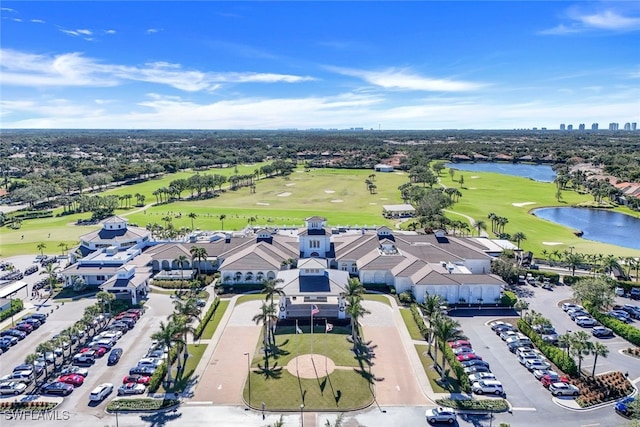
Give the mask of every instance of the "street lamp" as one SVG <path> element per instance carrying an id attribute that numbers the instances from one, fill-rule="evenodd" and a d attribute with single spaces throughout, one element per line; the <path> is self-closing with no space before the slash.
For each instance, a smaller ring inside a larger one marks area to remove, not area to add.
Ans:
<path id="1" fill-rule="evenodd" d="M 303 414 L 304 404 L 301 404 L 300 406 L 301 422 L 301 427 L 304 427 L 304 421 Z"/>
<path id="2" fill-rule="evenodd" d="M 250 358 L 250 354 L 249 352 L 245 352 L 244 354 L 247 358 L 248 378 L 248 406 L 251 407 L 251 379 Z"/>
<path id="3" fill-rule="evenodd" d="M 117 402 L 114 406 L 115 413 L 116 419 L 116 427 L 119 427 L 118 416 L 119 405 Z"/>

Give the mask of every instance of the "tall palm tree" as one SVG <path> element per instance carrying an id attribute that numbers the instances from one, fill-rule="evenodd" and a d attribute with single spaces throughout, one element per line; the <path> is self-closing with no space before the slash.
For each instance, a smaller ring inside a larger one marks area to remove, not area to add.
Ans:
<path id="1" fill-rule="evenodd" d="M 167 349 L 172 348 L 177 331 L 174 323 L 171 321 L 165 324 L 162 320 L 160 323 L 160 330 L 154 333 L 151 337 L 152 339 L 156 340 L 165 346 Z M 165 360 L 166 366 L 166 376 L 165 389 L 168 388 L 173 381 L 172 378 L 172 361 L 170 357 Z"/>
<path id="2" fill-rule="evenodd" d="M 281 279 L 268 279 L 263 281 L 263 289 L 262 291 L 265 295 L 265 301 L 270 301 L 271 306 L 275 308 L 274 299 L 275 295 L 282 296 L 286 295 L 282 288 L 277 286 L 284 281 Z M 270 331 L 273 329 L 274 324 L 269 324 L 268 327 Z M 274 340 L 270 342 L 275 345 L 275 338 L 271 335 Z"/>
<path id="3" fill-rule="evenodd" d="M 590 340 L 590 336 L 586 332 L 582 331 L 578 331 L 572 334 L 571 351 L 578 359 L 578 374 L 581 375 L 581 364 L 583 360 L 585 355 L 588 355 L 591 351 L 593 344 Z"/>
<path id="4" fill-rule="evenodd" d="M 111 301 L 115 300 L 115 295 L 112 293 L 105 291 L 101 291 L 96 294 L 96 299 L 100 302 L 102 309 L 103 314 L 104 312 L 111 313 Z M 108 311 L 105 311 L 105 304 L 108 304 Z"/>
<path id="5" fill-rule="evenodd" d="M 38 251 L 39 250 L 42 257 L 44 256 L 43 252 L 46 247 L 46 244 L 44 242 L 40 242 L 37 246 Z"/>
<path id="6" fill-rule="evenodd" d="M 50 342 L 45 341 L 38 344 L 35 350 L 36 354 L 36 360 L 40 354 L 41 354 L 44 358 L 47 352 L 51 352 L 54 350 L 53 349 Z M 44 379 L 48 378 L 49 374 L 48 368 L 48 364 L 45 359 L 44 364 L 44 368 L 45 374 Z"/>
<path id="7" fill-rule="evenodd" d="M 184 267 L 187 263 L 188 259 L 185 255 L 180 255 L 173 261 L 179 266 L 181 273 L 181 286 L 184 281 Z"/>
<path id="8" fill-rule="evenodd" d="M 260 312 L 251 319 L 258 325 L 262 323 L 263 327 L 263 345 L 265 364 L 266 365 L 268 361 L 268 347 L 270 340 L 269 333 L 270 335 L 269 326 L 270 320 L 275 312 L 274 306 L 263 302 L 260 308 Z"/>
<path id="9" fill-rule="evenodd" d="M 575 276 L 575 272 L 576 268 L 582 264 L 583 264 L 584 260 L 583 256 L 581 254 L 577 253 L 570 253 L 565 256 L 565 261 L 568 265 L 568 268 L 570 268 L 572 272 L 572 276 Z"/>
<path id="10" fill-rule="evenodd" d="M 572 334 L 568 332 L 569 333 L 562 334 L 558 336 L 558 347 L 563 348 L 565 352 L 565 353 L 568 357 L 570 351 L 572 340 Z"/>
<path id="11" fill-rule="evenodd" d="M 38 359 L 38 354 L 34 353 L 29 353 L 25 358 L 25 364 L 34 365 Z M 48 374 L 47 368 L 45 362 L 44 370 L 44 374 L 42 378 L 42 383 L 43 383 L 47 380 Z M 35 386 L 37 389 L 39 385 L 38 382 L 38 377 L 36 373 L 35 376 Z"/>
<path id="12" fill-rule="evenodd" d="M 431 354 L 432 347 L 433 329 L 433 324 L 435 317 L 441 313 L 441 307 L 443 303 L 442 298 L 438 295 L 434 294 L 432 295 L 427 292 L 425 296 L 424 303 L 420 304 L 421 309 L 428 323 L 427 328 L 427 334 L 426 338 L 429 346 L 428 349 L 429 354 Z"/>
<path id="13" fill-rule="evenodd" d="M 525 240 L 527 239 L 526 235 L 522 232 L 516 232 L 512 237 L 512 238 L 516 243 L 519 250 L 521 241 Z"/>
<path id="14" fill-rule="evenodd" d="M 224 220 L 226 219 L 226 215 L 225 214 L 221 214 L 219 217 L 219 218 L 221 222 L 221 230 L 224 231 Z"/>
<path id="15" fill-rule="evenodd" d="M 188 215 L 188 216 L 191 220 L 191 226 L 192 224 L 191 230 L 194 230 L 194 220 L 199 216 L 196 213 L 192 212 L 191 211 Z"/>
<path id="16" fill-rule="evenodd" d="M 47 276 L 46 280 L 49 287 L 50 296 L 53 292 L 54 287 L 57 282 L 57 272 L 59 269 L 59 267 L 53 263 L 50 263 L 46 265 L 45 269 L 40 272 L 40 274 L 46 274 Z"/>
<path id="17" fill-rule="evenodd" d="M 347 288 L 345 294 L 346 298 L 347 297 L 353 296 L 360 297 L 367 291 L 361 283 L 359 279 L 354 277 L 348 280 Z"/>
<path id="18" fill-rule="evenodd" d="M 594 362 L 592 372 L 592 377 L 596 376 L 595 375 L 595 371 L 597 363 L 598 357 L 601 356 L 606 358 L 608 356 L 609 352 L 609 351 L 608 347 L 599 342 L 594 342 L 590 350 L 592 355 L 594 356 Z"/>
<path id="19" fill-rule="evenodd" d="M 208 254 L 205 248 L 201 247 L 194 246 L 190 248 L 190 252 L 192 259 L 192 266 L 195 265 L 197 269 L 197 276 L 199 280 L 201 273 L 201 262 L 207 260 Z"/>
<path id="20" fill-rule="evenodd" d="M 486 222 L 483 220 L 477 219 L 479 220 L 474 220 L 473 223 L 474 228 L 477 230 L 478 236 L 478 238 L 481 234 L 482 230 L 486 230 Z"/>
<path id="21" fill-rule="evenodd" d="M 440 345 L 442 352 L 441 379 L 444 379 L 445 373 L 445 354 L 444 349 L 448 342 L 454 340 L 462 338 L 462 333 L 460 327 L 460 323 L 448 316 L 443 315 L 435 318 L 434 321 L 434 334 L 437 341 L 436 345 Z"/>
<path id="22" fill-rule="evenodd" d="M 529 303 L 521 299 L 518 299 L 514 305 L 514 309 L 519 313 L 520 317 L 521 319 L 524 311 L 526 311 L 529 307 Z"/>
<path id="23" fill-rule="evenodd" d="M 359 318 L 363 317 L 366 314 L 370 314 L 370 312 L 362 306 L 362 297 L 357 295 L 347 297 L 347 303 L 346 312 L 350 317 L 351 321 L 351 325 L 352 339 L 354 344 L 354 348 L 358 345 L 359 341 Z"/>

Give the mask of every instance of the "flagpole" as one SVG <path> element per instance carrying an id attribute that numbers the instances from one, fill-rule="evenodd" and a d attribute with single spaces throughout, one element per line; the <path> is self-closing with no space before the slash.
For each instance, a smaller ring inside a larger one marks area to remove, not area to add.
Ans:
<path id="1" fill-rule="evenodd" d="M 296 362 L 296 373 L 299 377 L 298 364 L 298 355 L 296 354 L 295 360 Z M 298 324 L 298 319 L 296 319 L 296 335 L 298 335 L 298 329 L 299 331 Z M 298 354 L 299 350 L 297 348 L 299 345 L 299 339 L 296 339 L 298 346 L 296 346 L 296 351 Z"/>
<path id="2" fill-rule="evenodd" d="M 325 340 L 324 338 L 325 344 L 325 371 L 327 374 L 328 375 L 327 361 L 328 357 L 328 346 L 327 341 L 328 325 L 327 318 L 325 318 Z"/>
<path id="3" fill-rule="evenodd" d="M 313 322 L 313 307 L 312 305 L 311 316 L 311 335 L 310 339 L 311 353 L 311 359 L 313 355 L 313 331 L 314 327 Z"/>

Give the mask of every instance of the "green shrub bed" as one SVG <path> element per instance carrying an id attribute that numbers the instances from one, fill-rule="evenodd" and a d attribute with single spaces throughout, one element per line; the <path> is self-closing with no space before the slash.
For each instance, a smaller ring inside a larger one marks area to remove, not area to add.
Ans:
<path id="1" fill-rule="evenodd" d="M 108 412 L 123 411 L 154 411 L 169 408 L 179 404 L 179 400 L 171 399 L 136 398 L 132 398 L 130 399 L 119 399 L 113 400 L 108 404 L 106 408 Z"/>
<path id="2" fill-rule="evenodd" d="M 37 411 L 42 412 L 51 410 L 55 408 L 58 404 L 54 402 L 36 401 L 2 401 L 0 404 L 0 413 L 4 413 L 6 415 L 13 411 L 22 411 L 26 410 L 31 411 Z M 9 418 L 4 418 L 5 420 L 9 420 Z"/>
<path id="3" fill-rule="evenodd" d="M 452 348 L 446 343 L 443 343 L 440 347 L 442 352 L 443 352 L 448 363 L 459 382 L 461 390 L 467 393 L 471 392 L 471 385 L 468 376 L 464 371 L 464 368 L 453 352 Z"/>
<path id="4" fill-rule="evenodd" d="M 9 309 L 4 311 L 0 313 L 0 321 L 2 321 L 18 313 L 23 310 L 24 306 L 22 300 L 18 299 L 14 299 L 11 301 L 11 305 Z"/>
<path id="5" fill-rule="evenodd" d="M 637 327 L 633 326 L 595 310 L 587 304 L 585 304 L 585 308 L 594 318 L 605 326 L 611 329 L 614 333 L 635 345 L 640 345 L 640 331 Z"/>
<path id="6" fill-rule="evenodd" d="M 204 331 L 207 325 L 217 310 L 221 300 L 217 297 L 216 298 L 203 317 L 202 321 L 200 323 L 197 327 L 194 332 L 194 339 L 199 339 Z"/>
<path id="7" fill-rule="evenodd" d="M 507 401 L 504 399 L 476 399 L 456 400 L 448 398 L 443 399 L 437 399 L 436 402 L 439 406 L 443 406 L 453 408 L 459 410 L 478 410 L 492 412 L 506 412 L 509 408 Z"/>
<path id="8" fill-rule="evenodd" d="M 504 291 L 500 302 L 502 306 L 511 307 L 513 307 L 517 301 L 517 297 L 514 292 L 510 291 Z"/>
<path id="9" fill-rule="evenodd" d="M 521 332 L 530 338 L 533 343 L 549 360 L 552 363 L 563 372 L 573 377 L 578 374 L 578 369 L 576 364 L 572 357 L 568 356 L 564 350 L 542 340 L 542 338 L 532 329 L 530 325 L 520 318 L 517 322 L 517 326 L 520 331 Z"/>

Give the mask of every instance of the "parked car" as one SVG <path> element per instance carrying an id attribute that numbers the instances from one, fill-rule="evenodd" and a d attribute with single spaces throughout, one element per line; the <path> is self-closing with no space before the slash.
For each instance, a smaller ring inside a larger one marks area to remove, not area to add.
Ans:
<path id="1" fill-rule="evenodd" d="M 530 360 L 525 363 L 525 367 L 531 372 L 535 370 L 545 370 L 550 368 L 551 367 L 550 363 L 540 359 L 536 359 L 534 360 Z"/>
<path id="2" fill-rule="evenodd" d="M 425 416 L 428 423 L 433 424 L 437 422 L 446 422 L 450 424 L 454 424 L 457 420 L 457 416 L 453 409 L 449 408 L 439 407 L 438 408 L 428 409 L 425 412 Z"/>
<path id="3" fill-rule="evenodd" d="M 124 395 L 139 394 L 143 394 L 146 390 L 146 389 L 145 385 L 137 383 L 128 383 L 120 386 L 118 390 L 118 395 L 120 396 Z"/>
<path id="4" fill-rule="evenodd" d="M 107 365 L 113 365 L 117 364 L 121 357 L 123 353 L 123 349 L 121 348 L 113 348 L 109 354 L 107 362 Z"/>
<path id="5" fill-rule="evenodd" d="M 636 287 L 634 287 L 630 290 L 629 294 L 629 298 L 633 300 L 637 300 L 640 299 L 640 288 Z"/>
<path id="6" fill-rule="evenodd" d="M 532 351 L 524 351 L 526 352 L 521 352 L 518 356 L 518 360 L 521 365 L 525 365 L 527 361 L 534 360 L 540 360 L 540 358 L 538 354 Z"/>
<path id="7" fill-rule="evenodd" d="M 503 386 L 499 381 L 495 380 L 482 380 L 477 382 L 473 383 L 472 388 L 472 392 L 476 394 L 488 394 L 503 395 L 504 393 Z"/>
<path id="8" fill-rule="evenodd" d="M 83 353 L 79 353 L 79 354 L 74 355 L 72 359 L 72 364 L 78 366 L 90 366 L 94 364 L 95 362 L 95 358 L 91 355 L 87 355 Z"/>
<path id="9" fill-rule="evenodd" d="M 490 322 L 489 325 L 492 330 L 495 331 L 499 326 L 507 324 L 506 322 L 502 321 L 492 321 L 494 322 Z"/>
<path id="10" fill-rule="evenodd" d="M 28 385 L 34 381 L 34 377 L 33 370 L 28 371 L 15 371 L 10 374 L 0 377 L 0 381 L 22 382 Z"/>
<path id="11" fill-rule="evenodd" d="M 13 346 L 17 344 L 19 342 L 18 338 L 11 336 L 3 336 L 5 337 L 0 337 L 0 342 L 4 342 L 5 343 L 9 346 Z"/>
<path id="12" fill-rule="evenodd" d="M 613 337 L 614 335 L 613 331 L 610 329 L 606 327 L 602 326 L 594 326 L 591 331 L 593 336 L 598 337 Z"/>
<path id="13" fill-rule="evenodd" d="M 575 304 L 571 303 L 563 303 L 562 306 L 563 311 L 567 312 L 568 310 L 573 309 L 582 309 L 584 308 L 580 305 Z"/>
<path id="14" fill-rule="evenodd" d="M 82 385 L 84 381 L 84 376 L 77 374 L 66 374 L 68 375 L 63 375 L 58 378 L 58 381 L 61 382 L 65 383 L 70 384 L 76 387 Z"/>
<path id="15" fill-rule="evenodd" d="M 597 319 L 596 321 L 593 317 L 587 316 L 580 316 L 575 319 L 575 321 L 578 326 L 585 327 L 590 327 L 597 326 L 598 324 Z"/>
<path id="16" fill-rule="evenodd" d="M 516 337 L 518 334 L 519 333 L 513 330 L 507 330 L 501 333 L 500 334 L 500 338 L 504 341 L 511 337 Z"/>
<path id="17" fill-rule="evenodd" d="M 515 353 L 520 349 L 524 349 L 529 350 L 533 349 L 533 343 L 529 340 L 519 340 L 509 343 L 507 346 L 510 351 L 510 352 Z"/>
<path id="18" fill-rule="evenodd" d="M 549 385 L 549 389 L 553 396 L 579 396 L 579 389 L 575 385 L 563 382 L 555 382 Z"/>
<path id="19" fill-rule="evenodd" d="M 494 330 L 498 336 L 499 335 L 506 331 L 515 331 L 517 330 L 513 325 L 506 323 L 505 324 L 496 326 Z"/>
<path id="20" fill-rule="evenodd" d="M 66 396 L 73 392 L 75 386 L 62 382 L 56 381 L 47 384 L 41 388 L 43 394 L 56 394 Z"/>
<path id="21" fill-rule="evenodd" d="M 32 364 L 28 364 L 24 363 L 26 364 L 17 365 L 13 370 L 14 372 L 19 371 L 30 371 L 33 373 L 34 377 L 38 377 L 44 371 L 44 367 L 41 365 Z"/>
<path id="22" fill-rule="evenodd" d="M 579 310 L 571 311 L 570 309 L 570 312 L 569 317 L 573 320 L 575 321 L 577 317 L 589 317 L 590 315 L 590 313 L 585 310 Z"/>
<path id="23" fill-rule="evenodd" d="M 0 336 L 4 337 L 5 336 L 11 336 L 15 337 L 19 340 L 21 340 L 25 338 L 27 334 L 27 333 L 14 328 L 10 328 L 0 332 Z"/>
<path id="24" fill-rule="evenodd" d="M 561 376 L 555 372 L 553 373 L 544 374 L 540 380 L 544 388 L 549 388 L 551 384 L 561 382 L 568 383 L 569 381 L 568 377 L 566 376 Z"/>
<path id="25" fill-rule="evenodd" d="M 34 330 L 33 326 L 26 322 L 17 322 L 14 328 L 27 334 L 29 334 Z"/>
<path id="26" fill-rule="evenodd" d="M 630 403 L 634 402 L 635 398 L 630 396 L 629 396 L 620 400 L 616 403 L 614 408 L 616 412 L 617 412 L 625 416 L 629 417 L 633 416 Z"/>
<path id="27" fill-rule="evenodd" d="M 123 378 L 123 384 L 132 383 L 136 383 L 146 385 L 148 385 L 150 381 L 150 376 L 142 375 L 128 375 Z"/>
<path id="28" fill-rule="evenodd" d="M 491 372 L 489 368 L 489 367 L 482 365 L 474 365 L 472 366 L 464 367 L 463 371 L 468 375 L 470 374 L 481 373 L 487 373 Z"/>
<path id="29" fill-rule="evenodd" d="M 483 360 L 479 359 L 470 359 L 472 360 L 468 360 L 462 361 L 460 362 L 463 367 L 480 366 L 484 366 L 488 368 L 490 367 L 489 363 Z"/>
<path id="30" fill-rule="evenodd" d="M 622 310 L 626 311 L 632 318 L 636 319 L 640 319 L 640 306 L 638 306 L 630 304 L 625 304 L 622 306 Z"/>
<path id="31" fill-rule="evenodd" d="M 454 354 L 454 355 L 458 355 L 468 353 L 474 353 L 474 350 L 470 347 L 465 347 L 467 346 L 463 347 L 457 347 L 452 350 Z"/>
<path id="32" fill-rule="evenodd" d="M 33 327 L 33 329 L 38 329 L 42 324 L 42 322 L 37 319 L 29 317 L 27 317 L 22 319 L 23 322 L 27 323 Z"/>
<path id="33" fill-rule="evenodd" d="M 484 380 L 495 380 L 496 378 L 494 374 L 489 372 L 482 372 L 478 373 L 472 374 L 468 376 L 469 382 L 472 384 L 479 381 Z"/>
<path id="34" fill-rule="evenodd" d="M 160 366 L 164 360 L 156 358 L 152 358 L 146 357 L 148 358 L 143 358 L 138 361 L 138 366 L 147 366 L 156 368 Z"/>
<path id="35" fill-rule="evenodd" d="M 155 372 L 157 368 L 150 366 L 135 366 L 129 370 L 129 375 L 146 375 L 151 376 Z"/>
<path id="36" fill-rule="evenodd" d="M 458 360 L 459 361 L 478 360 L 482 360 L 482 357 L 479 356 L 474 353 L 464 353 L 456 356 Z"/>
<path id="37" fill-rule="evenodd" d="M 454 340 L 456 341 L 452 341 L 448 342 L 448 345 L 453 349 L 455 349 L 461 347 L 467 347 L 471 348 L 472 346 L 470 342 L 466 340 Z"/>
<path id="38" fill-rule="evenodd" d="M 630 322 L 631 320 L 629 313 L 623 310 L 612 310 L 607 313 L 610 317 L 614 317 L 624 322 Z"/>
<path id="39" fill-rule="evenodd" d="M 108 327 L 107 330 L 116 330 L 125 333 L 129 330 L 129 326 L 126 323 L 117 321 L 119 322 L 115 322 Z"/>
<path id="40" fill-rule="evenodd" d="M 107 396 L 113 392 L 114 385 L 110 383 L 103 383 L 94 388 L 90 394 L 89 399 L 91 401 L 101 401 Z"/>
<path id="41" fill-rule="evenodd" d="M 27 386 L 25 383 L 16 381 L 4 381 L 0 383 L 0 395 L 17 395 L 22 393 L 26 390 Z"/>
<path id="42" fill-rule="evenodd" d="M 76 374 L 85 377 L 87 376 L 89 372 L 88 369 L 73 365 L 66 365 L 61 371 L 61 375 L 65 375 Z"/>
<path id="43" fill-rule="evenodd" d="M 41 324 L 45 323 L 47 319 L 47 315 L 42 313 L 33 313 L 23 318 L 23 320 L 25 320 L 31 318 L 38 320 Z"/>

